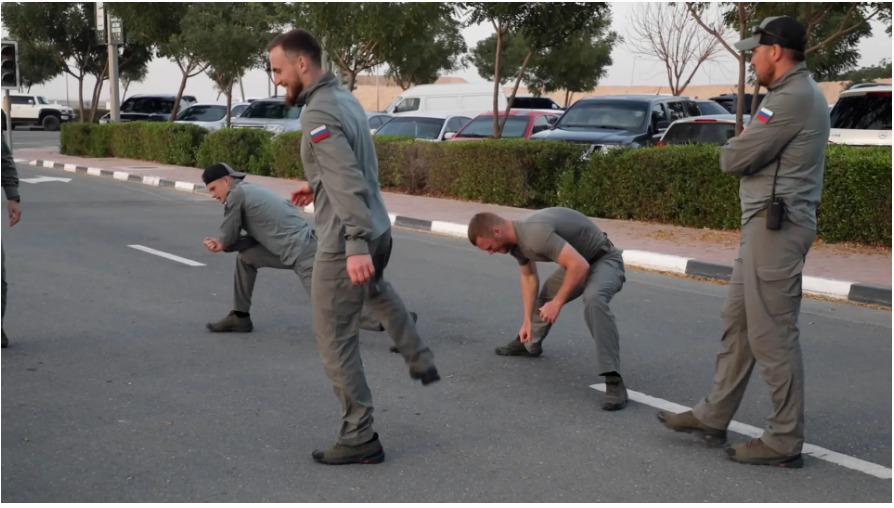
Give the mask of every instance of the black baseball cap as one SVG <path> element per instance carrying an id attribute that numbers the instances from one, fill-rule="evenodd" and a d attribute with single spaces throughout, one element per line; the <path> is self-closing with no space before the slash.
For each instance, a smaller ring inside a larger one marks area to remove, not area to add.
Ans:
<path id="1" fill-rule="evenodd" d="M 805 27 L 794 18 L 787 16 L 766 17 L 759 25 L 752 28 L 752 37 L 740 41 L 734 44 L 735 48 L 741 51 L 750 51 L 761 45 L 779 45 L 784 48 L 788 48 L 801 51 L 805 51 L 807 34 Z"/>
<path id="2" fill-rule="evenodd" d="M 228 164 L 220 162 L 207 167 L 203 170 L 202 179 L 206 185 L 225 176 L 230 176 L 234 178 L 242 179 L 245 177 L 245 173 L 238 172 L 234 170 Z"/>

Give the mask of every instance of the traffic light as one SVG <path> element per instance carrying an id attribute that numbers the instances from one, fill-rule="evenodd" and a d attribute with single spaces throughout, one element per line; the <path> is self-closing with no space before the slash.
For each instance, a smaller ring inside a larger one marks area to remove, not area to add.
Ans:
<path id="1" fill-rule="evenodd" d="M 2 41 L 2 78 L 0 78 L 0 85 L 2 85 L 2 89 L 13 89 L 18 90 L 20 81 L 18 65 L 17 42 L 13 41 Z"/>

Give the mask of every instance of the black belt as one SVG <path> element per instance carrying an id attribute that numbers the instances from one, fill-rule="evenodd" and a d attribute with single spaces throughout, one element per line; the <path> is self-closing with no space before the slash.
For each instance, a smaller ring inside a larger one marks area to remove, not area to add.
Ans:
<path id="1" fill-rule="evenodd" d="M 594 264 L 605 255 L 613 250 L 614 246 L 612 242 L 606 237 L 605 242 L 598 252 L 588 261 L 590 265 Z"/>

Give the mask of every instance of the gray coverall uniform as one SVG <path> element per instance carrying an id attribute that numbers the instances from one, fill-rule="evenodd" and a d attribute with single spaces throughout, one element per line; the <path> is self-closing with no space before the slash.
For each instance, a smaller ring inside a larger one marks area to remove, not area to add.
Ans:
<path id="1" fill-rule="evenodd" d="M 2 139 L 2 187 L 7 200 L 19 200 L 19 195 L 18 188 L 19 184 L 19 180 L 14 160 L 9 146 L 7 144 L 4 136 Z M 0 248 L 0 256 L 3 256 L 0 260 L 0 269 L 2 269 L 2 312 L 2 317 L 5 317 L 5 313 L 7 297 L 7 285 L 5 273 L 5 249 Z"/>
<path id="2" fill-rule="evenodd" d="M 722 149 L 720 163 L 722 171 L 741 175 L 740 190 L 742 221 L 739 255 L 735 261 L 723 313 L 722 351 L 717 356 L 713 389 L 710 395 L 697 404 L 692 413 L 703 423 L 713 428 L 726 429 L 742 399 L 754 364 L 758 364 L 760 377 L 769 385 L 773 408 L 761 439 L 768 447 L 783 455 L 796 455 L 801 452 L 804 439 L 804 375 L 797 323 L 802 293 L 802 272 L 806 255 L 816 235 L 816 211 L 822 191 L 825 151 L 830 131 L 830 118 L 825 97 L 810 75 L 805 63 L 801 62 L 771 84 L 758 112 L 741 135 L 730 139 Z M 766 228 L 766 211 L 778 163 L 775 195 L 784 201 L 785 218 L 779 231 Z"/>
<path id="3" fill-rule="evenodd" d="M 359 349 L 358 323 L 365 295 L 367 308 L 379 319 L 412 370 L 422 372 L 433 366 L 433 355 L 417 332 L 415 325 L 399 295 L 382 276 L 391 252 L 391 225 L 379 187 L 377 158 L 364 109 L 353 95 L 338 84 L 333 73 L 327 73 L 299 94 L 298 102 L 306 104 L 301 115 L 302 132 L 301 155 L 306 177 L 313 191 L 318 243 L 312 285 L 315 332 L 324 368 L 342 405 L 343 422 L 338 442 L 350 446 L 365 443 L 373 438 L 372 397 L 365 378 Z M 353 285 L 346 268 L 347 256 L 370 254 L 376 269 L 376 277 L 363 285 Z"/>
<path id="4" fill-rule="evenodd" d="M 220 240 L 226 252 L 238 251 L 235 274 L 233 310 L 249 313 L 251 306 L 251 299 L 259 268 L 291 269 L 298 275 L 309 297 L 312 295 L 312 278 L 314 259 L 317 246 L 315 232 L 299 214 L 297 208 L 290 202 L 280 197 L 264 186 L 245 182 L 239 178 L 234 179 L 225 204 L 224 220 L 220 228 Z M 371 316 L 363 315 L 362 328 L 380 330 L 379 321 Z M 243 229 L 247 234 L 241 235 Z"/>
<path id="5" fill-rule="evenodd" d="M 584 284 L 571 293 L 568 303 L 583 295 L 585 321 L 597 348 L 597 374 L 602 375 L 612 372 L 620 373 L 619 334 L 614 316 L 609 306 L 612 297 L 621 290 L 626 280 L 622 254 L 608 239 L 606 234 L 587 217 L 578 211 L 559 207 L 540 210 L 512 222 L 518 244 L 510 250 L 509 254 L 516 258 L 520 266 L 533 261 L 557 261 L 560 253 L 566 244 L 574 248 L 591 266 Z M 538 309 L 553 299 L 563 284 L 567 269 L 560 266 L 543 284 L 536 301 L 532 318 L 531 343 L 539 343 L 545 339 L 552 325 L 541 318 Z"/>

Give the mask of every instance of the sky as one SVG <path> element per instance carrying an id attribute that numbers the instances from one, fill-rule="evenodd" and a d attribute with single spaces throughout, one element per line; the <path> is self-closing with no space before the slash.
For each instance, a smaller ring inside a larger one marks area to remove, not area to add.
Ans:
<path id="1" fill-rule="evenodd" d="M 612 54 L 613 63 L 600 85 L 644 85 L 667 86 L 667 79 L 663 64 L 656 59 L 634 54 L 628 44 L 618 44 Z M 149 64 L 149 73 L 143 83 L 133 83 L 127 91 L 127 95 L 142 93 L 177 93 L 181 75 L 178 67 L 173 62 L 163 59 L 156 59 Z M 734 84 L 737 80 L 738 73 L 736 60 L 724 50 L 717 62 L 704 65 L 693 78 L 692 85 L 720 84 Z M 892 44 L 881 23 L 872 23 L 873 35 L 862 40 L 859 47 L 861 55 L 858 67 L 876 65 L 884 58 L 892 59 Z M 33 87 L 31 91 L 51 99 L 77 101 L 77 82 L 65 74 L 45 84 Z M 211 81 L 204 74 L 188 79 L 185 93 L 195 95 L 200 102 L 225 102 L 223 95 L 219 99 Z M 612 2 L 612 30 L 628 38 L 633 12 L 640 4 L 633 3 Z M 272 89 L 263 70 L 252 70 L 245 75 L 242 82 L 246 98 L 267 97 Z M 470 48 L 493 33 L 493 28 L 488 23 L 465 28 L 462 33 Z M 485 82 L 473 67 L 448 74 L 463 78 L 470 82 Z M 85 83 L 85 94 L 87 101 L 94 85 L 92 78 L 86 78 Z M 234 101 L 242 98 L 238 85 L 234 89 Z M 108 98 L 108 83 L 101 94 L 104 103 Z M 121 100 L 125 98 L 122 87 Z"/>

